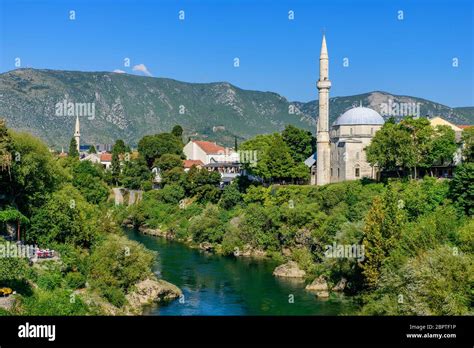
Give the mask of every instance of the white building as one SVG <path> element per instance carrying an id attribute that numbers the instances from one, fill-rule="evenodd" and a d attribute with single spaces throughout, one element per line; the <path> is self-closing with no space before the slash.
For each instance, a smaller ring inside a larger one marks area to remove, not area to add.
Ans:
<path id="1" fill-rule="evenodd" d="M 205 165 L 211 163 L 235 163 L 239 162 L 239 154 L 231 149 L 222 147 L 214 142 L 204 141 L 191 141 L 184 146 L 183 151 L 185 155 L 187 160 L 199 160 Z"/>
<path id="2" fill-rule="evenodd" d="M 91 154 L 87 154 L 85 157 L 81 158 L 81 161 L 89 161 L 93 163 L 101 163 L 100 158 L 100 154 L 93 153 Z"/>

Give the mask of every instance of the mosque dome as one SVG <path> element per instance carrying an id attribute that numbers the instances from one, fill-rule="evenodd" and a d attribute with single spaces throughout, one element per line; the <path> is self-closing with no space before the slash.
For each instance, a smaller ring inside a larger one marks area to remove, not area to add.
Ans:
<path id="1" fill-rule="evenodd" d="M 384 120 L 379 113 L 372 109 L 360 106 L 350 109 L 337 118 L 333 125 L 335 126 L 348 125 L 384 125 Z"/>

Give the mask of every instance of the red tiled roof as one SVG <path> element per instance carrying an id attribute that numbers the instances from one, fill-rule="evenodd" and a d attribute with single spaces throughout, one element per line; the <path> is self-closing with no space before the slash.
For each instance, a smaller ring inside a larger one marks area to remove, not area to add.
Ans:
<path id="1" fill-rule="evenodd" d="M 198 145 L 206 154 L 224 154 L 225 152 L 225 148 L 212 142 L 204 141 L 194 141 L 194 143 Z"/>
<path id="2" fill-rule="evenodd" d="M 111 162 L 112 160 L 112 154 L 108 153 L 102 153 L 100 156 L 100 161 L 103 162 Z"/>
<path id="3" fill-rule="evenodd" d="M 467 129 L 473 127 L 474 127 L 473 125 L 458 125 L 456 126 L 462 129 Z"/>
<path id="4" fill-rule="evenodd" d="M 191 168 L 193 165 L 198 166 L 203 166 L 203 162 L 200 160 L 183 160 L 183 164 L 184 168 Z"/>

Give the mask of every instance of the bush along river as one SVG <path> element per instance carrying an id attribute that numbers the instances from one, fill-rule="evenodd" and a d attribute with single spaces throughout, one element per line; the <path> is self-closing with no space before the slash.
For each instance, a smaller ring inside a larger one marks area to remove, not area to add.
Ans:
<path id="1" fill-rule="evenodd" d="M 271 274 L 278 264 L 270 260 L 255 259 L 244 257 L 229 257 L 212 254 L 191 248 L 182 243 L 167 240 L 160 237 L 148 236 L 132 230 L 126 230 L 127 237 L 143 244 L 148 248 L 157 252 L 157 258 L 155 266 L 155 273 L 160 277 L 178 286 L 183 292 L 184 297 L 168 304 L 150 307 L 144 313 L 149 315 L 331 315 L 352 314 L 356 308 L 347 296 L 333 295 L 328 299 L 317 299 L 314 294 L 306 290 L 304 280 L 276 277 Z"/>

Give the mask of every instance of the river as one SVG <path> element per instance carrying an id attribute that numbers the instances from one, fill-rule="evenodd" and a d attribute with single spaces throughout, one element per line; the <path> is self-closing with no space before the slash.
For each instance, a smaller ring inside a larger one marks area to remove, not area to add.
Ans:
<path id="1" fill-rule="evenodd" d="M 190 248 L 184 244 L 157 237 L 143 235 L 134 231 L 125 231 L 128 237 L 143 244 L 149 249 L 158 252 L 154 270 L 157 276 L 176 285 L 183 291 L 184 297 L 181 301 L 177 300 L 165 305 L 155 306 L 148 308 L 145 314 L 150 315 L 302 315 L 331 315 L 350 314 L 355 308 L 351 301 L 346 297 L 340 296 L 324 300 L 316 299 L 315 295 L 305 290 L 303 282 L 292 279 L 279 278 L 272 276 L 272 271 L 277 265 L 274 261 L 227 257 L 211 254 Z"/>

